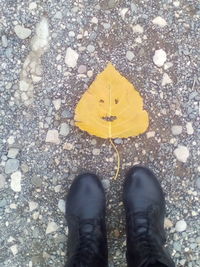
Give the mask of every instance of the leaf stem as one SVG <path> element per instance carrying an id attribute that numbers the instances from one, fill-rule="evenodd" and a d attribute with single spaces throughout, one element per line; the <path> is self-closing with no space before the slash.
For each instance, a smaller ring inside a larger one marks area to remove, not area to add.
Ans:
<path id="1" fill-rule="evenodd" d="M 111 138 L 109 138 L 109 140 L 112 146 L 116 152 L 117 154 L 117 170 L 115 176 L 113 178 L 115 181 L 118 176 L 120 168 L 120 156 L 116 146 L 113 142 Z"/>

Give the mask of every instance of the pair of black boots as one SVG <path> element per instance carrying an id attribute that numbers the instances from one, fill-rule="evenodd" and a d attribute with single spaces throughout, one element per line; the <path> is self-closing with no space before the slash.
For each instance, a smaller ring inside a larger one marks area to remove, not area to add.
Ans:
<path id="1" fill-rule="evenodd" d="M 127 174 L 124 184 L 123 197 L 126 215 L 127 254 L 127 259 L 128 267 L 173 267 L 175 266 L 164 246 L 165 240 L 164 222 L 165 210 L 165 202 L 163 192 L 157 179 L 153 173 L 147 168 L 139 166 L 134 166 Z M 79 175 L 74 181 L 67 196 L 66 207 L 66 215 L 69 229 L 68 244 L 68 261 L 65 267 L 108 267 L 108 256 L 105 217 L 105 195 L 103 187 L 99 179 L 95 174 L 87 174 Z"/>

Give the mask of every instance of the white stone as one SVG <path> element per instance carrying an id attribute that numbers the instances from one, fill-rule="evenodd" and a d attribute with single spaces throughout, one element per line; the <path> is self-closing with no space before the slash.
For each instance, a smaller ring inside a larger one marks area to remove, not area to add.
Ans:
<path id="1" fill-rule="evenodd" d="M 39 212 L 34 212 L 32 216 L 34 220 L 37 220 L 39 217 Z"/>
<path id="2" fill-rule="evenodd" d="M 98 24 L 98 19 L 95 17 L 94 16 L 91 20 L 91 23 Z"/>
<path id="3" fill-rule="evenodd" d="M 73 31 L 69 31 L 68 36 L 71 37 L 75 37 L 75 33 Z"/>
<path id="4" fill-rule="evenodd" d="M 178 125 L 175 125 L 171 127 L 172 134 L 175 135 L 180 135 L 182 132 L 182 128 L 183 130 L 182 126 Z"/>
<path id="5" fill-rule="evenodd" d="M 68 46 L 66 53 L 65 60 L 65 64 L 66 62 L 67 66 L 72 68 L 76 67 L 78 58 L 79 56 L 77 52 L 69 47 Z"/>
<path id="6" fill-rule="evenodd" d="M 92 152 L 94 156 L 95 155 L 99 155 L 100 153 L 100 149 L 94 148 Z"/>
<path id="7" fill-rule="evenodd" d="M 52 130 L 48 130 L 46 137 L 46 142 L 58 144 L 60 143 L 58 132 L 58 131 L 54 129 Z"/>
<path id="8" fill-rule="evenodd" d="M 187 134 L 190 135 L 192 135 L 194 132 L 193 125 L 192 127 L 192 122 L 187 122 L 186 125 Z"/>
<path id="9" fill-rule="evenodd" d="M 181 220 L 177 222 L 175 226 L 175 228 L 177 232 L 181 232 L 185 231 L 187 227 L 187 223 L 183 220 Z"/>
<path id="10" fill-rule="evenodd" d="M 72 150 L 74 148 L 73 144 L 69 143 L 65 143 L 63 146 L 63 149 L 66 150 Z"/>
<path id="11" fill-rule="evenodd" d="M 93 75 L 93 72 L 94 71 L 90 70 L 87 72 L 87 75 L 90 79 Z"/>
<path id="12" fill-rule="evenodd" d="M 18 206 L 14 203 L 11 203 L 10 206 L 11 209 L 16 209 L 17 207 Z"/>
<path id="13" fill-rule="evenodd" d="M 132 61 L 134 57 L 134 56 L 133 52 L 129 51 L 127 51 L 126 56 L 126 58 L 130 61 Z"/>
<path id="14" fill-rule="evenodd" d="M 10 249 L 14 256 L 18 253 L 18 249 L 17 245 L 12 245 L 10 248 Z"/>
<path id="15" fill-rule="evenodd" d="M 7 157 L 10 158 L 15 159 L 13 158 L 17 158 L 16 157 L 19 152 L 19 149 L 17 148 L 10 148 L 8 152 L 8 153 Z"/>
<path id="16" fill-rule="evenodd" d="M 61 185 L 57 185 L 57 187 L 56 185 L 54 189 L 56 193 L 60 192 L 61 188 Z"/>
<path id="17" fill-rule="evenodd" d="M 0 175 L 0 189 L 4 188 L 5 184 L 5 176 L 1 174 Z"/>
<path id="18" fill-rule="evenodd" d="M 156 66 L 161 67 L 163 66 L 167 59 L 167 57 L 166 52 L 162 49 L 158 49 L 160 50 L 156 50 L 155 53 L 153 57 L 153 61 Z"/>
<path id="19" fill-rule="evenodd" d="M 36 9 L 37 7 L 37 3 L 35 2 L 31 2 L 29 5 L 29 9 L 32 10 Z"/>
<path id="20" fill-rule="evenodd" d="M 157 16 L 159 17 L 154 18 L 152 22 L 153 22 L 153 24 L 157 25 L 162 28 L 163 26 L 164 28 L 167 24 L 168 23 L 164 20 L 166 19 L 161 18 L 163 17 Z"/>
<path id="21" fill-rule="evenodd" d="M 120 9 L 120 14 L 123 20 L 125 19 L 125 16 L 128 11 L 128 8 L 124 8 Z"/>
<path id="22" fill-rule="evenodd" d="M 30 212 L 36 209 L 37 209 L 38 205 L 38 203 L 33 201 L 30 201 L 29 204 L 29 208 Z"/>
<path id="23" fill-rule="evenodd" d="M 62 200 L 59 200 L 58 204 L 58 208 L 59 208 L 61 212 L 65 213 L 65 201 L 61 199 Z"/>
<path id="24" fill-rule="evenodd" d="M 142 39 L 139 37 L 138 36 L 135 40 L 136 43 L 140 43 L 141 44 L 142 43 Z"/>
<path id="25" fill-rule="evenodd" d="M 31 46 L 33 51 L 35 51 L 40 54 L 39 56 L 45 52 L 47 50 L 49 41 L 49 32 L 48 21 L 44 16 L 38 24 L 37 23 L 36 29 L 36 33 L 33 39 L 32 38 L 32 42 Z"/>
<path id="26" fill-rule="evenodd" d="M 33 75 L 31 76 L 32 78 L 33 83 L 39 83 L 37 82 L 41 81 L 42 77 L 41 76 Z"/>
<path id="27" fill-rule="evenodd" d="M 53 104 L 56 110 L 59 110 L 61 106 L 61 99 L 55 99 L 54 101 L 53 99 Z"/>
<path id="28" fill-rule="evenodd" d="M 182 145 L 178 145 L 178 149 L 177 147 L 174 151 L 174 155 L 176 156 L 177 160 L 181 162 L 186 163 L 187 160 L 189 156 L 189 151 L 187 147 Z"/>
<path id="29" fill-rule="evenodd" d="M 11 176 L 11 189 L 16 192 L 20 192 L 21 190 L 21 172 L 19 171 L 14 172 Z"/>
<path id="30" fill-rule="evenodd" d="M 26 27 L 20 25 L 16 25 L 14 28 L 14 30 L 16 34 L 19 38 L 23 40 L 24 39 L 28 38 L 31 34 L 31 30 L 27 28 L 24 28 Z"/>
<path id="31" fill-rule="evenodd" d="M 174 1 L 173 4 L 175 7 L 179 7 L 180 6 L 180 2 L 178 1 Z"/>
<path id="32" fill-rule="evenodd" d="M 15 142 L 15 137 L 14 136 L 10 136 L 7 140 L 7 142 L 10 146 L 11 145 Z"/>
<path id="33" fill-rule="evenodd" d="M 151 132 L 147 132 L 146 135 L 148 139 L 154 137 L 155 137 L 155 132 L 153 131 L 149 131 Z"/>
<path id="34" fill-rule="evenodd" d="M 167 218 L 165 218 L 164 224 L 164 228 L 168 228 L 166 229 L 173 227 L 173 224 L 171 220 Z"/>
<path id="35" fill-rule="evenodd" d="M 171 84 L 172 82 L 172 81 L 168 74 L 166 73 L 164 73 L 163 76 L 162 82 L 162 86 L 164 86 L 168 84 Z"/>
<path id="36" fill-rule="evenodd" d="M 7 243 L 13 243 L 15 241 L 15 237 L 14 239 L 12 236 L 10 236 L 7 241 L 9 242 Z"/>
<path id="37" fill-rule="evenodd" d="M 52 221 L 53 222 L 49 222 L 46 229 L 46 234 L 49 234 L 54 232 L 58 230 L 59 227 L 58 227 L 56 223 Z"/>
<path id="38" fill-rule="evenodd" d="M 59 131 L 60 135 L 65 136 L 67 136 L 69 134 L 70 128 L 69 130 L 69 125 L 66 123 L 61 123 L 60 132 Z"/>
<path id="39" fill-rule="evenodd" d="M 134 33 L 137 33 L 142 34 L 144 32 L 143 27 L 138 24 L 134 26 L 132 26 L 132 28 Z"/>

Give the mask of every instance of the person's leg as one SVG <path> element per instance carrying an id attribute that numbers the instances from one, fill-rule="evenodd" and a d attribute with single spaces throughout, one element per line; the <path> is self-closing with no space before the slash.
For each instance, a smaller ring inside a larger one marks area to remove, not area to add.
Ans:
<path id="1" fill-rule="evenodd" d="M 105 217 L 105 196 L 103 187 L 97 176 L 93 174 L 84 174 L 78 176 L 73 182 L 66 199 L 66 216 L 69 230 L 68 239 L 68 246 L 66 267 L 108 267 L 107 244 Z"/>
<path id="2" fill-rule="evenodd" d="M 166 240 L 165 237 L 164 225 L 165 209 L 165 203 L 163 191 L 157 179 L 152 171 L 144 167 L 138 166 L 134 166 L 127 174 L 124 184 L 124 188 L 123 197 L 126 214 L 126 223 L 127 245 L 127 261 L 128 267 L 175 267 L 174 263 L 170 257 L 164 246 Z"/>

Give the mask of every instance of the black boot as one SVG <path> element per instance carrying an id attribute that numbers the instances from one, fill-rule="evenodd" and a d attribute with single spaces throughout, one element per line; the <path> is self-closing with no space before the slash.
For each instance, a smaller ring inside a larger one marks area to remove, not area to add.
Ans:
<path id="1" fill-rule="evenodd" d="M 66 201 L 66 216 L 69 228 L 67 262 L 66 267 L 107 267 L 108 263 L 106 230 L 105 219 L 105 196 L 103 187 L 97 176 L 93 174 L 83 174 L 76 177 L 69 191 Z"/>
<path id="2" fill-rule="evenodd" d="M 127 245 L 127 257 L 128 267 L 173 267 L 175 266 L 164 246 L 165 241 L 166 241 L 164 228 L 165 206 L 165 202 L 162 189 L 155 175 L 147 168 L 139 166 L 134 166 L 127 174 L 124 184 L 124 189 L 123 196 L 126 214 L 126 223 Z"/>

